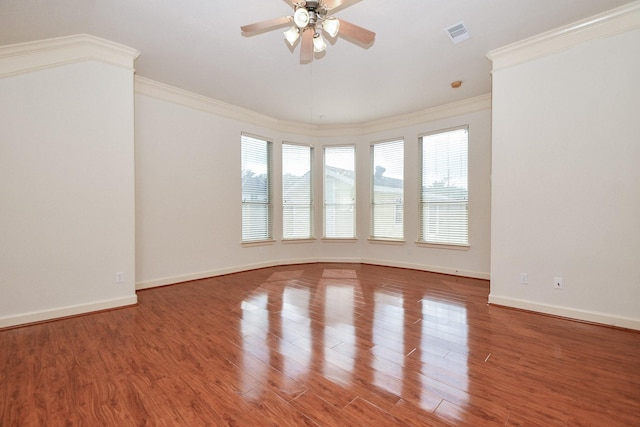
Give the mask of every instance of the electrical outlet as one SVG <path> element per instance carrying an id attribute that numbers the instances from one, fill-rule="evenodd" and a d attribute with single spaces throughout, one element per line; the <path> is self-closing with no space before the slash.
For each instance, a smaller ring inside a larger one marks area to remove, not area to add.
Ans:
<path id="1" fill-rule="evenodd" d="M 526 273 L 520 273 L 520 284 L 528 284 L 528 274 Z"/>
<path id="2" fill-rule="evenodd" d="M 557 289 L 563 289 L 563 278 L 561 277 L 556 276 L 555 278 L 554 276 L 554 288 Z"/>
<path id="3" fill-rule="evenodd" d="M 116 283 L 123 283 L 124 281 L 124 276 L 123 272 L 117 272 L 115 276 L 116 277 L 115 279 Z"/>

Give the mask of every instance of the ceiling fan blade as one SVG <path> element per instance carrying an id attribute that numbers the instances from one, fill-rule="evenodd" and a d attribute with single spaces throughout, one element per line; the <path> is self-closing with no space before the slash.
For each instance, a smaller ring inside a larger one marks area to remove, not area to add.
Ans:
<path id="1" fill-rule="evenodd" d="M 259 22 L 257 23 L 246 25 L 241 27 L 241 31 L 246 34 L 251 35 L 253 33 L 257 33 L 271 30 L 291 24 L 292 20 L 292 16 L 285 16 L 287 17 L 282 17 Z"/>
<path id="2" fill-rule="evenodd" d="M 307 30 L 303 32 L 301 40 L 300 63 L 310 63 L 313 59 L 313 30 Z"/>
<path id="3" fill-rule="evenodd" d="M 371 31 L 349 22 L 342 19 L 339 19 L 340 22 L 339 33 L 349 39 L 352 39 L 357 41 L 364 45 L 369 45 L 374 42 L 375 37 L 375 33 Z"/>
<path id="4" fill-rule="evenodd" d="M 343 9 L 356 3 L 360 1 L 361 0 L 323 0 L 322 3 L 328 11 L 335 12 L 337 11 L 334 9 Z"/>

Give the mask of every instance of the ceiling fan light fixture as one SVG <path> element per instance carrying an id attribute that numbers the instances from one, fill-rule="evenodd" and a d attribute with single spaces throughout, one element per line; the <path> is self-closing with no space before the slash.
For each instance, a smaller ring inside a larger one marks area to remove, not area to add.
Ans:
<path id="1" fill-rule="evenodd" d="M 314 52 L 318 53 L 323 51 L 325 50 L 327 46 L 325 41 L 322 36 L 318 33 L 314 33 L 313 40 Z"/>
<path id="2" fill-rule="evenodd" d="M 322 24 L 323 29 L 332 37 L 336 37 L 337 33 L 338 35 L 340 25 L 340 21 L 334 17 L 328 17 Z"/>
<path id="3" fill-rule="evenodd" d="M 296 44 L 300 44 L 300 64 L 307 64 L 313 61 L 315 53 L 325 52 L 327 46 L 327 37 L 334 43 L 338 35 L 343 36 L 352 42 L 360 45 L 364 48 L 368 48 L 375 40 L 375 33 L 345 20 L 340 20 L 330 15 L 337 10 L 349 6 L 359 0 L 284 0 L 287 4 L 293 8 L 293 14 L 251 24 L 240 27 L 243 36 L 249 36 L 261 34 L 267 31 L 283 28 L 285 39 L 294 51 Z M 321 57 L 325 55 L 317 55 Z"/>
<path id="4" fill-rule="evenodd" d="M 310 15 L 308 10 L 304 7 L 300 7 L 294 11 L 294 22 L 297 27 L 301 29 L 302 29 L 308 26 L 310 21 Z"/>
<path id="5" fill-rule="evenodd" d="M 295 25 L 288 30 L 284 32 L 284 34 L 285 38 L 290 45 L 293 46 L 299 37 L 299 30 Z"/>

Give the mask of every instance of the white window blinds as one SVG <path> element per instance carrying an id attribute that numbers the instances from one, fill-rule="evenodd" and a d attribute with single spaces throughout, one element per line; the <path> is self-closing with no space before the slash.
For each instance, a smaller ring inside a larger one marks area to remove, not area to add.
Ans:
<path id="1" fill-rule="evenodd" d="M 420 230 L 419 241 L 427 243 L 468 246 L 468 131 L 466 127 L 427 135 L 420 137 L 420 150 L 421 160 L 420 183 L 421 192 L 420 203 Z"/>
<path id="2" fill-rule="evenodd" d="M 271 157 L 271 142 L 251 136 L 242 135 L 241 140 L 242 197 L 242 242 L 251 242 L 272 240 L 272 206 L 271 173 L 272 162 Z"/>
<path id="3" fill-rule="evenodd" d="M 324 237 L 329 238 L 355 238 L 355 146 L 343 146 L 341 147 L 325 147 L 324 154 Z"/>
<path id="4" fill-rule="evenodd" d="M 283 239 L 299 239 L 312 238 L 313 234 L 312 181 L 311 167 L 312 155 L 312 147 L 285 143 L 282 146 L 282 190 L 283 212 Z"/>
<path id="5" fill-rule="evenodd" d="M 371 146 L 372 173 L 371 218 L 371 238 L 376 239 L 385 239 L 400 240 L 404 239 L 403 224 L 404 181 L 404 140 L 399 140 L 377 143 Z"/>

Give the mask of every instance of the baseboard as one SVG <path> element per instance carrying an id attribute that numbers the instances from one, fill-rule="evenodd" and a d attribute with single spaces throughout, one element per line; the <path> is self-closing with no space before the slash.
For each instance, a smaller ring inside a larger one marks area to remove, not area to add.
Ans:
<path id="1" fill-rule="evenodd" d="M 12 316 L 0 317 L 0 329 L 5 328 L 51 320 L 98 311 L 123 307 L 137 304 L 137 297 L 135 294 L 127 297 L 98 301 L 89 303 L 63 307 L 52 309 L 26 313 Z"/>
<path id="2" fill-rule="evenodd" d="M 471 271 L 434 266 L 400 262 L 374 259 L 362 259 L 362 263 L 402 268 L 437 273 L 458 276 L 488 280 L 490 279 L 490 273 L 475 272 Z"/>
<path id="3" fill-rule="evenodd" d="M 401 268 L 460 276 L 489 280 L 489 273 L 482 273 L 438 267 L 388 261 L 369 259 L 365 259 L 357 257 L 348 258 L 342 257 L 322 257 L 320 258 L 288 259 L 243 265 L 200 272 L 191 274 L 169 277 L 147 281 L 139 282 L 136 285 L 136 290 L 140 290 L 176 284 L 184 282 L 203 279 L 263 268 L 279 266 L 307 264 L 314 263 L 329 263 L 358 264 L 362 263 L 369 264 Z"/>
<path id="4" fill-rule="evenodd" d="M 305 264 L 319 262 L 318 259 L 313 258 L 309 259 L 304 259 L 286 260 L 272 261 L 229 267 L 189 274 L 146 281 L 136 283 L 136 290 L 140 290 L 169 285 L 190 281 L 203 279 L 241 272 L 270 267 L 285 265 L 290 265 Z"/>
<path id="5" fill-rule="evenodd" d="M 263 263 L 241 266 L 230 267 L 218 269 L 183 275 L 175 276 L 140 282 L 136 282 L 136 290 L 140 290 L 158 287 L 213 277 L 245 271 L 275 266 L 279 264 L 268 262 Z"/>
<path id="6" fill-rule="evenodd" d="M 489 301 L 490 304 L 514 308 L 556 316 L 577 320 L 635 330 L 640 330 L 640 319 L 629 318 L 611 315 L 603 313 L 581 310 L 571 308 L 542 304 L 530 301 L 497 296 L 489 294 Z"/>
<path id="7" fill-rule="evenodd" d="M 338 257 L 334 258 L 330 257 L 322 257 L 317 260 L 317 262 L 328 263 L 332 263 L 355 264 L 359 264 L 363 262 L 362 258 L 358 257 L 349 257 L 351 258 L 343 257 Z"/>

